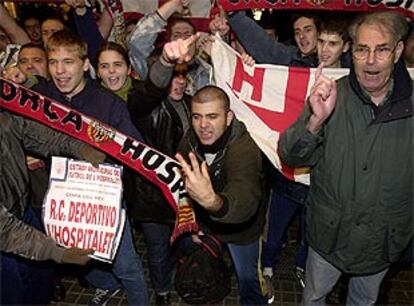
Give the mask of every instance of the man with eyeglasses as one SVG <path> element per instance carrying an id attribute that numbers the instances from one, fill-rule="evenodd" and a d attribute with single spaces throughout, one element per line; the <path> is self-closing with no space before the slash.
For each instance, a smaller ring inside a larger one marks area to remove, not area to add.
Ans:
<path id="1" fill-rule="evenodd" d="M 282 136 L 279 145 L 280 156 L 285 163 L 292 167 L 311 166 L 311 179 L 307 220 L 309 250 L 306 268 L 306 277 L 302 305 L 325 305 L 326 297 L 342 273 L 350 275 L 347 305 L 375 305 L 380 285 L 391 264 L 397 260 L 413 236 L 413 123 L 413 83 L 401 58 L 404 47 L 402 40 L 407 29 L 405 17 L 394 12 L 379 12 L 360 16 L 353 23 L 350 33 L 353 43 L 353 57 L 354 63 L 349 75 L 335 82 L 322 74 L 322 66 L 318 67 L 315 84 L 311 91 L 306 108 L 301 116 Z"/>

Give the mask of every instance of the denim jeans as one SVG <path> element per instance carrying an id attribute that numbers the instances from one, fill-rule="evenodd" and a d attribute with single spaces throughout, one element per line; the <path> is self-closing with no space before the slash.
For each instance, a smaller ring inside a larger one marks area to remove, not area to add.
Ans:
<path id="1" fill-rule="evenodd" d="M 235 268 L 239 285 L 240 305 L 267 305 L 267 299 L 263 294 L 264 281 L 262 275 L 262 270 L 260 265 L 261 243 L 260 238 L 252 243 L 245 245 L 227 243 L 228 248 Z"/>
<path id="2" fill-rule="evenodd" d="M 332 289 L 342 273 L 341 271 L 328 262 L 309 246 L 309 252 L 306 267 L 305 287 L 303 295 L 302 305 L 307 306 L 321 306 L 326 305 L 326 296 Z M 370 306 L 375 304 L 381 283 L 388 270 L 388 268 L 375 274 L 360 276 L 351 276 L 348 288 L 348 293 L 346 305 L 351 306 Z"/>
<path id="3" fill-rule="evenodd" d="M 0 258 L 1 262 L 0 273 L 1 278 L 0 287 L 0 305 L 18 305 L 49 304 L 52 295 L 55 263 L 51 261 L 40 262 L 31 260 L 15 255 L 2 252 Z M 31 208 L 28 208 L 23 217 L 22 221 L 43 232 L 43 227 L 39 219 Z"/>
<path id="4" fill-rule="evenodd" d="M 268 214 L 268 225 L 267 236 L 263 245 L 263 255 L 262 257 L 263 267 L 274 267 L 279 256 L 285 236 L 289 226 L 296 214 L 300 213 L 300 224 L 298 230 L 297 239 L 298 245 L 295 256 L 295 264 L 304 270 L 305 268 L 307 254 L 306 233 L 306 219 L 305 214 L 306 208 L 304 204 L 300 204 L 288 198 L 273 190 L 271 197 L 271 201 Z"/>
<path id="5" fill-rule="evenodd" d="M 147 286 L 141 260 L 137 252 L 136 252 L 129 222 L 127 218 L 117 254 L 112 264 L 98 263 L 85 276 L 86 280 L 96 287 L 113 291 L 120 288 L 122 286 L 126 293 L 129 305 L 149 305 Z"/>
<path id="6" fill-rule="evenodd" d="M 172 288 L 172 274 L 171 251 L 170 238 L 172 229 L 170 225 L 165 224 L 144 222 L 146 223 L 142 223 L 142 227 L 147 248 L 148 256 L 149 270 L 153 288 L 158 295 L 164 295 L 170 292 Z"/>

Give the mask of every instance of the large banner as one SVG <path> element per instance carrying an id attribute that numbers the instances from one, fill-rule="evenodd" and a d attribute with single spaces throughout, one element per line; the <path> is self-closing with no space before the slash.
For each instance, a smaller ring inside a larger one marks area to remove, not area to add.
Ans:
<path id="1" fill-rule="evenodd" d="M 243 121 L 256 143 L 276 168 L 280 170 L 287 178 L 309 185 L 309 170 L 304 168 L 293 169 L 286 166 L 282 163 L 277 153 L 277 148 L 280 134 L 298 118 L 304 106 L 307 97 L 314 82 L 314 75 L 317 68 L 304 68 L 270 65 L 255 65 L 251 67 L 244 64 L 237 53 L 217 36 L 212 49 L 212 59 L 216 83 L 227 92 L 231 101 L 231 107 L 237 117 Z M 323 73 L 328 76 L 337 79 L 349 73 L 349 69 L 332 69 L 324 68 Z M 411 78 L 414 78 L 414 69 L 410 69 Z"/>
<path id="2" fill-rule="evenodd" d="M 190 5 L 191 11 L 191 17 L 201 19 L 208 18 L 211 8 L 216 5 L 221 5 L 227 11 L 261 8 L 306 10 L 310 9 L 317 10 L 348 11 L 358 11 L 397 10 L 414 19 L 414 0 L 192 0 Z M 135 14 L 142 15 L 154 11 L 168 0 L 108 0 L 113 3 L 118 1 L 122 3 L 123 9 L 125 14 Z M 10 0 L 9 2 L 64 2 L 64 0 Z"/>
<path id="3" fill-rule="evenodd" d="M 96 168 L 88 162 L 53 156 L 52 160 L 48 191 L 43 201 L 43 209 L 42 213 L 46 234 L 51 237 L 60 245 L 67 247 L 76 247 L 84 249 L 91 249 L 95 251 L 92 257 L 101 261 L 112 262 L 115 257 L 120 241 L 124 227 L 126 214 L 122 206 L 122 167 L 117 165 L 101 164 Z"/>
<path id="4" fill-rule="evenodd" d="M 161 189 L 169 203 L 176 213 L 176 224 L 171 238 L 172 242 L 180 234 L 187 231 L 197 231 L 198 227 L 195 221 L 195 215 L 190 203 L 181 174 L 179 163 L 170 157 L 142 143 L 123 134 L 111 127 L 87 116 L 62 104 L 31 90 L 0 77 L 0 106 L 13 112 L 40 122 L 43 124 L 90 144 L 120 161 L 146 177 Z"/>
<path id="5" fill-rule="evenodd" d="M 342 11 L 361 11 L 392 10 L 397 10 L 406 15 L 414 19 L 414 0 L 216 0 L 227 11 L 251 9 L 251 8 L 284 9 L 304 9 Z"/>

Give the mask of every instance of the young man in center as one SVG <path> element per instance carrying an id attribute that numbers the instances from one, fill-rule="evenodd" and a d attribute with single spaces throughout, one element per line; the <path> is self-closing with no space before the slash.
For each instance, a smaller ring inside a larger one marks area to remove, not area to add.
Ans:
<path id="1" fill-rule="evenodd" d="M 191 103 L 191 115 L 192 127 L 184 137 L 179 146 L 178 153 L 176 157 L 183 167 L 186 188 L 190 196 L 194 201 L 196 216 L 203 233 L 211 233 L 219 237 L 227 246 L 233 261 L 239 284 L 240 305 L 261 305 L 266 304 L 266 299 L 263 295 L 263 282 L 260 265 L 261 237 L 265 221 L 266 197 L 263 184 L 261 152 L 247 131 L 243 123 L 236 119 L 233 113 L 229 108 L 229 99 L 227 95 L 222 89 L 209 85 L 196 92 Z"/>

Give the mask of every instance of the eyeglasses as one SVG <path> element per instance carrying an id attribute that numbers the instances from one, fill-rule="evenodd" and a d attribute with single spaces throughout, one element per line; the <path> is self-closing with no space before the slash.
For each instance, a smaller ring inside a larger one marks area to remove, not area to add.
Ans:
<path id="1" fill-rule="evenodd" d="M 374 52 L 374 55 L 377 60 L 383 60 L 388 59 L 395 50 L 398 44 L 398 43 L 392 48 L 388 46 L 383 46 L 377 47 L 373 50 L 368 47 L 362 46 L 355 47 L 352 52 L 354 57 L 358 60 L 365 60 L 372 53 L 370 52 Z"/>

